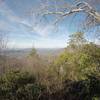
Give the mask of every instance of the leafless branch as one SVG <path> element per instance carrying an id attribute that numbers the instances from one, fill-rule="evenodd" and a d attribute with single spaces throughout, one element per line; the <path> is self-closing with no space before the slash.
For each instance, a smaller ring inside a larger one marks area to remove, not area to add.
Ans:
<path id="1" fill-rule="evenodd" d="M 67 16 L 74 13 L 81 12 L 83 11 L 84 12 L 92 16 L 100 23 L 100 13 L 99 13 L 92 8 L 87 2 L 80 2 L 76 4 L 76 6 L 68 11 L 64 12 L 60 11 L 61 12 L 57 11 L 59 12 L 49 12 L 49 10 L 46 14 L 45 12 L 44 15 L 49 15 L 50 14 L 55 15 L 53 14 L 59 15 L 63 17 L 63 16 Z M 67 9 L 67 8 L 66 7 L 66 9 Z"/>

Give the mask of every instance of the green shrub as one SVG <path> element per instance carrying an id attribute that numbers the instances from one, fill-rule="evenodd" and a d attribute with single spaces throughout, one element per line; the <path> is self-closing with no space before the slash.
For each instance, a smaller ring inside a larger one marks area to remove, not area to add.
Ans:
<path id="1" fill-rule="evenodd" d="M 42 88 L 42 86 L 36 83 L 36 80 L 34 76 L 29 74 L 30 73 L 18 71 L 12 71 L 10 72 L 9 72 L 3 75 L 0 79 L 0 100 L 37 100 L 38 97 L 41 92 Z"/>

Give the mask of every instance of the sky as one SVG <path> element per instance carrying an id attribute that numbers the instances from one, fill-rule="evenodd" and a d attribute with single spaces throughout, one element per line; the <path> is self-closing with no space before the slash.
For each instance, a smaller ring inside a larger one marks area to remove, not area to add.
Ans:
<path id="1" fill-rule="evenodd" d="M 40 11 L 38 10 L 41 5 L 40 4 L 40 0 L 0 0 L 0 32 L 5 33 L 8 35 L 8 47 L 11 48 L 30 48 L 34 46 L 36 48 L 62 48 L 67 46 L 67 43 L 69 39 L 69 35 L 79 30 L 80 29 L 79 27 L 80 23 L 79 22 L 83 20 L 82 16 L 81 16 L 82 14 L 71 16 L 71 17 L 66 19 L 61 22 L 60 22 L 58 26 L 56 26 L 53 24 L 52 24 L 54 21 L 54 19 L 51 15 L 50 17 L 48 16 L 40 21 L 40 19 L 37 15 L 36 17 L 35 14 Z M 44 5 L 43 6 L 44 8 Z M 90 39 L 90 36 L 89 37 Z"/>

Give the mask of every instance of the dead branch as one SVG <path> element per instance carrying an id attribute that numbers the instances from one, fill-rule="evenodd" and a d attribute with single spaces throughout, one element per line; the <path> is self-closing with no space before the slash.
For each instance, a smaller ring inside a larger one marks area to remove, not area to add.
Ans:
<path id="1" fill-rule="evenodd" d="M 56 11 L 58 12 L 49 12 L 49 11 L 43 14 L 45 15 L 49 15 L 49 14 L 53 15 L 57 14 L 55 15 L 59 15 L 63 17 L 63 16 L 67 16 L 74 13 L 80 12 L 84 12 L 92 16 L 93 17 L 100 23 L 100 13 L 99 13 L 95 10 L 86 2 L 80 2 L 76 4 L 76 6 L 68 11 L 64 12 L 60 11 L 62 12 Z M 67 9 L 67 8 L 66 7 L 66 9 Z"/>

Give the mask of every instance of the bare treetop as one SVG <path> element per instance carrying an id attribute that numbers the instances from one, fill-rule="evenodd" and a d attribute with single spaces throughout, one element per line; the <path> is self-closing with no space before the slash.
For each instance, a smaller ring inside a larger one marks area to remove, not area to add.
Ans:
<path id="1" fill-rule="evenodd" d="M 56 22 L 68 16 L 73 14 L 82 12 L 86 14 L 88 19 L 92 20 L 91 21 L 95 20 L 95 22 L 100 24 L 100 7 L 99 9 L 100 0 L 41 0 L 39 7 L 39 9 L 38 7 L 36 11 L 35 9 L 35 13 L 33 10 L 33 14 L 37 14 L 39 15 L 46 16 L 51 15 L 56 16 L 55 22 Z"/>

